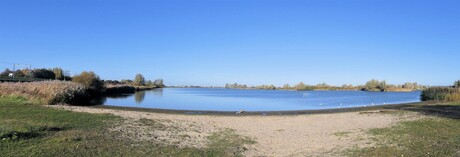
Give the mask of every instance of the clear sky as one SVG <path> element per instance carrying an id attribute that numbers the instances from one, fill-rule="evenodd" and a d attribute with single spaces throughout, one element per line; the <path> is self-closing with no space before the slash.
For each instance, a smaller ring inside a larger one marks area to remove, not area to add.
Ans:
<path id="1" fill-rule="evenodd" d="M 167 85 L 222 85 L 226 83 L 236 82 L 250 85 L 265 84 L 281 85 L 285 83 L 293 84 L 302 81 L 308 84 L 326 83 L 337 85 L 348 83 L 355 84 L 363 84 L 368 80 L 373 78 L 385 80 L 390 83 L 400 83 L 412 81 L 430 85 L 449 85 L 460 78 L 460 0 L 274 0 L 144 0 L 0 0 L 0 69 L 11 68 L 14 63 L 31 64 L 36 68 L 62 67 L 74 74 L 85 70 L 94 71 L 103 79 L 133 79 L 136 73 L 142 73 L 147 79 L 164 78 Z"/>

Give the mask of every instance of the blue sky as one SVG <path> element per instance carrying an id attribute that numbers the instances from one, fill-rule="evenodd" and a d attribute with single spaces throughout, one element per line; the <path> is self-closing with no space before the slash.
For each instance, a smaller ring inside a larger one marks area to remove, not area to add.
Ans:
<path id="1" fill-rule="evenodd" d="M 281 85 L 285 83 L 293 84 L 302 81 L 308 84 L 327 83 L 339 86 L 346 83 L 361 84 L 372 78 L 386 80 L 390 83 L 400 83 L 412 81 L 430 85 L 447 85 L 460 78 L 460 0 L 450 0 L 293 0 L 163 0 L 130 1 L 110 0 L 0 0 L 0 69 L 11 68 L 14 63 L 30 64 L 34 67 L 52 68 L 57 66 L 69 70 L 72 74 L 87 70 L 95 71 L 102 79 L 132 79 L 136 73 L 143 73 L 147 79 L 164 78 L 167 85 L 223 85 L 228 82 L 237 82 L 251 85 L 264 84 Z"/>

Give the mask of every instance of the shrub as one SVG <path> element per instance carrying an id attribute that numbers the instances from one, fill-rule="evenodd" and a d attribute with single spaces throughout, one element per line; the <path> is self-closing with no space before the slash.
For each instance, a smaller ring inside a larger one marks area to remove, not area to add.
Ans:
<path id="1" fill-rule="evenodd" d="M 422 101 L 460 101 L 460 88 L 442 87 L 430 87 L 430 88 L 423 90 L 422 93 L 421 97 Z"/>
<path id="2" fill-rule="evenodd" d="M 84 71 L 79 75 L 73 77 L 72 82 L 74 82 L 82 84 L 84 86 L 89 89 L 90 94 L 97 94 L 101 92 L 104 87 L 104 85 L 103 81 L 100 80 L 99 76 L 98 76 L 93 72 L 92 71 L 88 72 Z"/>
<path id="3" fill-rule="evenodd" d="M 88 100 L 88 95 L 87 90 L 84 86 L 77 83 L 61 81 L 43 81 L 39 82 L 14 83 L 4 82 L 6 83 L 0 83 L 0 96 L 22 96 L 26 98 L 43 101 L 42 102 L 50 105 L 59 104 L 75 104 L 83 102 Z"/>

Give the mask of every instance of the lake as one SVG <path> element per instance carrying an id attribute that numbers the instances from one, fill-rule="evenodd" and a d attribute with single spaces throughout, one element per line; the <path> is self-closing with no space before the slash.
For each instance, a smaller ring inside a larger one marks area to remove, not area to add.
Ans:
<path id="1" fill-rule="evenodd" d="M 280 111 L 303 110 L 314 110 L 346 108 L 390 104 L 408 103 L 420 101 L 420 91 L 406 92 L 376 92 L 354 91 L 298 91 L 276 90 L 245 90 L 233 89 L 211 88 L 165 88 L 146 91 L 141 91 L 134 94 L 128 94 L 115 97 L 108 97 L 101 99 L 99 103 L 104 105 L 115 106 L 179 110 L 225 111 L 237 111 L 241 110 L 252 111 Z"/>

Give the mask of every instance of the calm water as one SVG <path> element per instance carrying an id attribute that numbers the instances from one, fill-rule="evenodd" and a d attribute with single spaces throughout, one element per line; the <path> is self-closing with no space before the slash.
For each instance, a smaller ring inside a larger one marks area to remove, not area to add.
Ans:
<path id="1" fill-rule="evenodd" d="M 105 105 L 163 109 L 194 110 L 231 111 L 237 111 L 243 109 L 247 111 L 276 111 L 299 110 L 307 110 L 330 109 L 367 106 L 376 105 L 416 102 L 420 102 L 420 91 L 408 92 L 374 92 L 352 91 L 301 91 L 259 90 L 216 89 L 200 88 L 166 88 L 164 89 L 157 89 L 150 91 L 137 92 L 136 94 L 125 95 L 116 97 L 108 97 L 99 102 Z"/>

